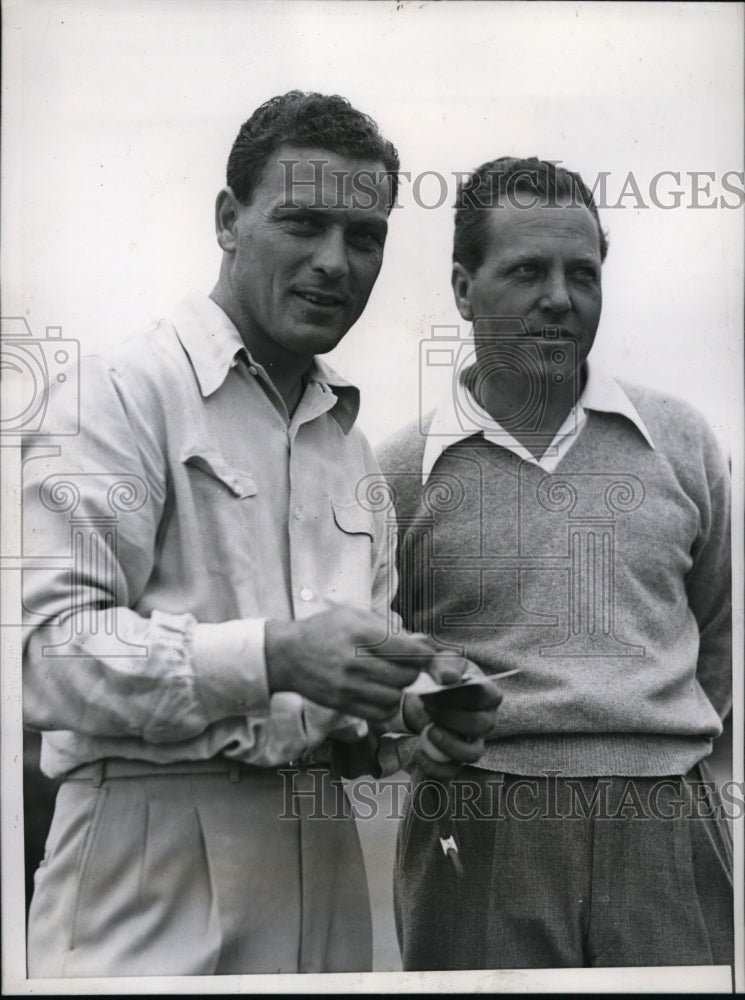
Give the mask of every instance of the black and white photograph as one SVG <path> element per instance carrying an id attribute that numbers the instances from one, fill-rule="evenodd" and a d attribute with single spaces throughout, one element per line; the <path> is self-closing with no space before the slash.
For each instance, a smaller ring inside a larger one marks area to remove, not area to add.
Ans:
<path id="1" fill-rule="evenodd" d="M 292 993 L 737 993 L 745 990 L 744 544 L 745 3 L 398 0 L 7 0 L 3 2 L 0 299 L 2 993 L 17 995 Z"/>

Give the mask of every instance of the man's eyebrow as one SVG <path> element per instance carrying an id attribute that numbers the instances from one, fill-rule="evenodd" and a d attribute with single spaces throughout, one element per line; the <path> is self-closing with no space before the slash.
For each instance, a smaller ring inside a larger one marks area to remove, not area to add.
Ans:
<path id="1" fill-rule="evenodd" d="M 525 263 L 537 263 L 542 261 L 546 257 L 539 250 L 509 250 L 507 255 L 504 260 L 504 266 L 508 267 Z"/>
<path id="2" fill-rule="evenodd" d="M 307 199 L 297 198 L 293 200 L 283 197 L 278 199 L 269 209 L 273 214 L 281 215 L 298 214 L 337 216 L 338 212 L 357 208 L 361 206 L 343 204 L 332 200 L 328 203 L 320 202 L 311 194 Z M 376 217 L 372 219 L 363 208 L 363 214 L 359 216 L 351 216 L 349 225 L 358 225 L 375 227 L 387 231 L 388 227 L 387 218 Z"/>
<path id="3" fill-rule="evenodd" d="M 365 230 L 378 233 L 382 235 L 386 235 L 388 231 L 388 222 L 384 219 L 362 218 L 350 221 L 350 228 L 361 230 Z"/>
<path id="4" fill-rule="evenodd" d="M 283 198 L 275 203 L 272 207 L 273 213 L 284 215 L 294 213 L 304 213 L 308 214 L 312 213 L 316 214 L 321 211 L 328 210 L 327 206 L 316 204 L 312 198 L 307 203 L 296 200 L 286 199 Z"/>
<path id="5" fill-rule="evenodd" d="M 600 264 L 599 257 L 588 252 L 579 252 L 570 259 L 570 263 L 575 263 L 591 265 L 596 267 Z"/>
<path id="6" fill-rule="evenodd" d="M 504 263 L 507 267 L 524 263 L 537 263 L 541 262 L 551 255 L 540 250 L 530 249 L 508 249 L 508 253 L 505 258 Z M 598 260 L 597 256 L 589 251 L 578 251 L 567 259 L 569 263 L 584 263 L 597 264 Z"/>

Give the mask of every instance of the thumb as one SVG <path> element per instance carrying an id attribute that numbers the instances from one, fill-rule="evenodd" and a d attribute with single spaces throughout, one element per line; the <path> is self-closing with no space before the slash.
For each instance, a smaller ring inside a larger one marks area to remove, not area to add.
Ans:
<path id="1" fill-rule="evenodd" d="M 429 674 L 439 683 L 446 685 L 457 683 L 465 671 L 468 661 L 461 656 L 452 652 L 439 651 L 432 656 L 428 669 Z"/>

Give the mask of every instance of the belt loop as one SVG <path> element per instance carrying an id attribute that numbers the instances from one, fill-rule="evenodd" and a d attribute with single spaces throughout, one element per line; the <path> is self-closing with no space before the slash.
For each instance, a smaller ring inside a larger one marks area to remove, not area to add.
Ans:
<path id="1" fill-rule="evenodd" d="M 241 772 L 239 763 L 235 761 L 230 761 L 228 768 L 228 775 L 230 783 L 238 783 L 241 779 Z"/>
<path id="2" fill-rule="evenodd" d="M 93 772 L 91 776 L 91 782 L 92 786 L 97 788 L 100 787 L 105 779 L 105 759 L 100 759 L 93 763 Z"/>

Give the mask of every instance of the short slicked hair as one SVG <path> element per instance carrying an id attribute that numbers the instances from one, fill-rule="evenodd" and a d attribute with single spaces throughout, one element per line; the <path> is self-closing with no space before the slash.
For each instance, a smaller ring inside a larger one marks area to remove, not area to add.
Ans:
<path id="1" fill-rule="evenodd" d="M 357 160 L 381 162 L 391 177 L 391 206 L 395 203 L 398 186 L 399 155 L 394 145 L 383 137 L 373 119 L 352 107 L 348 100 L 340 96 L 294 90 L 282 95 L 274 97 L 262 104 L 241 127 L 231 150 L 227 165 L 227 183 L 241 204 L 249 204 L 269 158 L 283 145 L 319 149 Z"/>
<path id="2" fill-rule="evenodd" d="M 542 204 L 550 208 L 569 200 L 571 205 L 585 205 L 593 215 L 598 226 L 600 257 L 604 262 L 608 249 L 608 238 L 601 225 L 593 196 L 579 174 L 535 157 L 526 158 L 502 157 L 483 164 L 462 179 L 457 188 L 453 260 L 472 273 L 482 264 L 488 240 L 487 213 L 500 204 L 510 203 L 519 207 L 527 207 L 525 200 L 516 198 L 517 193 L 528 193 L 533 196 L 532 204 Z"/>

